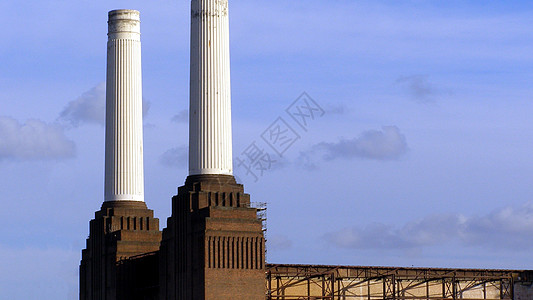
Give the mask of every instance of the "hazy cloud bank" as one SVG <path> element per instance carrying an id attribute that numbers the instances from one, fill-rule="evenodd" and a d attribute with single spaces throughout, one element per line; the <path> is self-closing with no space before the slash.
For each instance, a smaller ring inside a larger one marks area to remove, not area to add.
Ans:
<path id="1" fill-rule="evenodd" d="M 2 266 L 2 272 L 0 272 L 0 298 L 5 299 L 67 299 L 69 300 L 78 299 L 78 278 L 79 250 L 73 250 L 57 248 L 13 248 L 6 245 L 0 244 L 0 263 Z M 34 286 L 40 287 L 37 289 L 28 288 Z"/>
<path id="2" fill-rule="evenodd" d="M 336 159 L 350 159 L 357 158 L 379 160 L 396 160 L 402 157 L 408 150 L 407 142 L 405 137 L 396 126 L 385 126 L 380 130 L 370 130 L 362 132 L 359 136 L 351 139 L 342 139 L 338 142 L 334 143 L 323 142 L 315 145 L 310 150 L 301 152 L 298 161 L 300 165 L 311 169 L 316 167 L 314 162 L 318 160 L 330 161 Z"/>
<path id="3" fill-rule="evenodd" d="M 326 234 L 324 238 L 338 247 L 358 249 L 397 249 L 418 248 L 456 243 L 466 246 L 488 247 L 494 249 L 516 249 L 529 250 L 533 249 L 533 203 L 528 203 L 520 207 L 508 207 L 494 211 L 484 216 L 465 217 L 459 214 L 442 214 L 432 215 L 420 220 L 408 223 L 400 227 L 379 223 L 370 224 L 362 228 L 348 228 Z"/>
<path id="4" fill-rule="evenodd" d="M 19 160 L 47 160 L 71 158 L 75 156 L 75 144 L 65 136 L 63 127 L 57 124 L 48 124 L 39 120 L 31 119 L 22 124 L 10 117 L 0 117 L 0 159 Z"/>

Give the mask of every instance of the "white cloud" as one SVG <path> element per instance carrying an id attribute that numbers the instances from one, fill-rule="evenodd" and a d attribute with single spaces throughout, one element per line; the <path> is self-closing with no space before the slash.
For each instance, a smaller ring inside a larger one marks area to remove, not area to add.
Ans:
<path id="1" fill-rule="evenodd" d="M 438 93 L 433 86 L 429 81 L 427 75 L 413 75 L 409 76 L 402 76 L 395 81 L 400 84 L 405 85 L 408 91 L 414 100 L 420 103 L 430 103 L 435 101 L 433 96 Z"/>
<path id="2" fill-rule="evenodd" d="M 94 123 L 104 125 L 105 123 L 105 89 L 106 91 L 105 83 L 102 82 L 88 91 L 84 93 L 74 101 L 70 101 L 60 114 L 59 119 L 68 122 L 71 126 L 77 127 L 81 124 L 86 123 Z"/>
<path id="3" fill-rule="evenodd" d="M 151 106 L 151 102 L 147 100 L 143 97 L 142 103 L 143 117 L 143 121 L 146 116 L 147 116 Z"/>
<path id="4" fill-rule="evenodd" d="M 343 115 L 349 112 L 349 110 L 347 106 L 343 104 L 331 104 L 327 106 L 324 109 L 327 115 Z"/>
<path id="5" fill-rule="evenodd" d="M 465 230 L 460 232 L 462 241 L 467 245 L 482 245 L 496 248 L 523 249 L 533 249 L 533 203 L 528 203 L 520 207 L 507 207 L 493 212 L 485 216 L 469 218 L 466 224 Z"/>
<path id="6" fill-rule="evenodd" d="M 362 133 L 359 137 L 348 140 L 342 140 L 337 143 L 322 143 L 317 145 L 317 149 L 322 149 L 326 152 L 324 157 L 328 160 L 339 158 L 348 158 L 357 157 L 380 160 L 391 160 L 400 158 L 407 150 L 407 145 L 405 136 L 400 131 L 398 127 L 394 126 L 384 126 L 381 131 L 377 130 L 369 130 Z"/>
<path id="7" fill-rule="evenodd" d="M 508 207 L 494 211 L 484 216 L 467 217 L 460 215 L 446 214 L 432 215 L 420 220 L 408 223 L 400 228 L 390 225 L 378 223 L 374 223 L 361 228 L 356 227 L 343 229 L 336 232 L 326 234 L 324 238 L 341 248 L 370 249 L 394 249 L 417 248 L 458 243 L 464 246 L 487 247 L 493 249 L 533 250 L 533 203 L 528 203 L 520 207 Z"/>
<path id="8" fill-rule="evenodd" d="M 74 127 L 77 127 L 83 124 L 98 124 L 104 126 L 105 124 L 106 102 L 106 84 L 103 82 L 85 92 L 79 97 L 76 100 L 70 101 L 60 114 L 58 119 L 67 123 Z M 152 103 L 143 98 L 143 117 L 146 117 Z"/>
<path id="9" fill-rule="evenodd" d="M 63 127 L 57 124 L 48 124 L 39 120 L 31 119 L 24 124 L 20 124 L 17 120 L 9 117 L 0 117 L 0 159 L 21 160 L 37 160 L 62 159 L 74 157 L 75 153 L 75 144 L 64 135 Z"/>
<path id="10" fill-rule="evenodd" d="M 408 148 L 405 136 L 400 131 L 398 127 L 394 126 L 385 126 L 380 130 L 371 130 L 365 131 L 358 137 L 350 139 L 342 139 L 338 142 L 334 143 L 323 142 L 315 145 L 308 151 L 301 152 L 297 160 L 298 164 L 308 169 L 316 169 L 316 161 L 321 159 L 327 161 L 341 158 L 343 159 L 360 158 L 378 160 L 396 160 L 400 158 L 407 152 Z"/>
<path id="11" fill-rule="evenodd" d="M 189 115 L 188 110 L 183 110 L 179 112 L 179 113 L 172 117 L 172 121 L 174 122 L 181 123 L 187 123 L 188 121 Z"/>
<path id="12" fill-rule="evenodd" d="M 267 249 L 275 251 L 280 250 L 286 250 L 292 248 L 293 244 L 292 240 L 290 240 L 287 236 L 283 235 L 274 235 L 270 236 L 270 234 L 267 238 Z"/>
<path id="13" fill-rule="evenodd" d="M 168 150 L 160 156 L 159 162 L 165 166 L 181 168 L 186 168 L 188 165 L 188 147 L 184 146 L 172 148 Z"/>

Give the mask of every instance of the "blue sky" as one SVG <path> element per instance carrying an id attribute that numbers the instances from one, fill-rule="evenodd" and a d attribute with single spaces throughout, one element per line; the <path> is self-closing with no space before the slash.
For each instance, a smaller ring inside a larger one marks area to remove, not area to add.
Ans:
<path id="1" fill-rule="evenodd" d="M 234 155 L 237 159 L 253 141 L 277 160 L 257 181 L 240 167 L 234 172 L 254 201 L 268 203 L 268 262 L 290 263 L 532 269 L 533 233 L 533 123 L 530 117 L 533 111 L 533 54 L 533 4 L 528 1 L 262 1 L 230 1 Z M 3 206 L 0 217 L 0 299 L 77 299 L 77 270 L 89 223 L 103 200 L 104 133 L 103 111 L 108 10 L 120 8 L 140 9 L 142 21 L 146 201 L 164 227 L 170 212 L 170 200 L 187 175 L 186 165 L 189 44 L 189 1 L 4 1 L 0 2 L 0 196 Z M 279 157 L 260 136 L 277 118 L 281 118 L 301 137 Z M 316 116 L 303 131 L 286 112 L 287 108 L 305 91 L 326 113 Z"/>

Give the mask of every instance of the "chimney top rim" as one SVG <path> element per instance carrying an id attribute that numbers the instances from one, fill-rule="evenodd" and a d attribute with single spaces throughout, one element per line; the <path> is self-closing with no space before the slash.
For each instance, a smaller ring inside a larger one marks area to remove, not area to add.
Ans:
<path id="1" fill-rule="evenodd" d="M 109 21 L 120 20 L 133 20 L 140 21 L 140 13 L 138 10 L 126 9 L 115 9 L 117 10 L 112 10 L 108 12 Z"/>

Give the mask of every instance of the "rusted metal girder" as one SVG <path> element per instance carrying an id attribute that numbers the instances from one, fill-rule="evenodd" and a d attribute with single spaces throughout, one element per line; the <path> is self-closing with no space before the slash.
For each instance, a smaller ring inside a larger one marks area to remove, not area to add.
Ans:
<path id="1" fill-rule="evenodd" d="M 448 300 L 452 299 L 475 300 L 499 300 L 514 299 L 513 291 L 514 281 L 524 271 L 512 270 L 462 269 L 428 268 L 410 268 L 343 266 L 305 265 L 268 264 L 266 276 L 267 292 L 266 300 L 316 300 L 320 299 L 343 300 L 411 300 Z"/>

